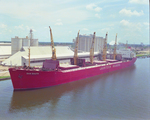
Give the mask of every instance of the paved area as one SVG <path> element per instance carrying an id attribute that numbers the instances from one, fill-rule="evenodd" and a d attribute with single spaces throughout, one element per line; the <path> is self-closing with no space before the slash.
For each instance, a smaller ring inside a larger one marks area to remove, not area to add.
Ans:
<path id="1" fill-rule="evenodd" d="M 9 67 L 5 66 L 0 66 L 0 76 L 10 76 L 9 71 L 8 72 Z"/>

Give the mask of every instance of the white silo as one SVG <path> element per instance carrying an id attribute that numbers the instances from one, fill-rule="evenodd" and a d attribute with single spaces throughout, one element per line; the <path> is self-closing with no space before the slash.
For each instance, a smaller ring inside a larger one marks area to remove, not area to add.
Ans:
<path id="1" fill-rule="evenodd" d="M 38 39 L 31 39 L 30 42 L 30 46 L 38 46 Z"/>
<path id="2" fill-rule="evenodd" d="M 33 39 L 33 35 L 32 32 L 33 32 L 31 28 L 30 33 L 30 46 L 38 46 L 38 39 Z"/>
<path id="3" fill-rule="evenodd" d="M 11 53 L 12 55 L 19 51 L 20 51 L 20 50 L 22 47 L 22 39 L 20 38 L 17 37 L 19 36 L 15 36 L 15 38 L 11 38 Z"/>
<path id="4" fill-rule="evenodd" d="M 86 52 L 90 52 L 91 44 L 92 44 L 93 36 L 92 34 L 88 35 L 79 35 L 79 36 L 78 50 L 80 50 Z M 103 37 L 96 36 L 95 38 L 94 51 L 97 52 L 103 49 L 104 40 Z M 76 42 L 76 41 L 77 40 L 73 41 Z"/>
<path id="5" fill-rule="evenodd" d="M 22 46 L 30 46 L 30 41 L 27 35 L 26 38 L 22 38 Z"/>

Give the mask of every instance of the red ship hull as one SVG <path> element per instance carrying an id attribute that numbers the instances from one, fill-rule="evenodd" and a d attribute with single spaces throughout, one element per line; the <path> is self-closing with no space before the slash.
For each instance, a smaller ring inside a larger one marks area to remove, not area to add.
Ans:
<path id="1" fill-rule="evenodd" d="M 131 59 L 133 60 L 121 61 L 120 61 L 112 63 L 96 65 L 86 67 L 82 67 L 71 69 L 64 70 L 50 71 L 42 71 L 38 69 L 32 69 L 14 68 L 10 68 L 9 70 L 11 77 L 12 82 L 14 90 L 19 90 L 32 89 L 41 88 L 58 85 L 83 79 L 98 75 L 114 71 L 128 67 L 134 64 L 136 60 L 136 58 Z"/>

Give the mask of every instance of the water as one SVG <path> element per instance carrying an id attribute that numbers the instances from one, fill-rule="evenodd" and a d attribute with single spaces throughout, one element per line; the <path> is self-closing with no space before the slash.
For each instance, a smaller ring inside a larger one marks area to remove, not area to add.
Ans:
<path id="1" fill-rule="evenodd" d="M 83 119 L 88 120 L 102 119 L 103 120 L 133 119 L 133 120 L 150 119 L 150 74 L 149 76 L 150 70 L 150 58 L 142 59 L 138 58 L 134 66 L 110 73 L 105 74 L 86 79 L 79 81 L 74 82 L 52 87 L 42 89 L 23 91 L 13 91 L 11 80 L 0 81 L 0 120 L 27 120 L 29 119 L 38 120 L 52 119 L 57 120 L 64 119 L 73 120 L 71 119 L 79 120 Z"/>

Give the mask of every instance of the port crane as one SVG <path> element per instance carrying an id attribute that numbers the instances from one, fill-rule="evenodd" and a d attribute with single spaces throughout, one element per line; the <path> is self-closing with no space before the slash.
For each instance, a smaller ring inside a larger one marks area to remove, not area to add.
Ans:
<path id="1" fill-rule="evenodd" d="M 94 49 L 95 37 L 96 32 L 94 32 L 92 43 L 90 50 L 90 61 L 92 65 L 93 63 L 94 59 L 93 61 L 94 53 Z"/>
<path id="2" fill-rule="evenodd" d="M 56 56 L 56 51 L 53 40 L 52 31 L 50 26 L 49 25 L 50 33 L 51 41 L 52 53 L 52 60 L 56 60 L 57 59 Z"/>
<path id="3" fill-rule="evenodd" d="M 103 57 L 102 55 L 103 58 L 103 61 L 106 61 L 107 48 L 107 37 L 108 33 L 107 31 L 104 41 L 103 53 Z"/>
<path id="4" fill-rule="evenodd" d="M 114 51 L 113 53 L 114 57 L 114 61 L 116 58 L 116 53 L 117 41 L 117 32 L 116 35 L 114 47 Z"/>
<path id="5" fill-rule="evenodd" d="M 77 65 L 78 53 L 78 48 L 79 38 L 79 34 L 80 30 L 79 30 L 77 35 L 76 44 L 74 52 L 74 65 Z"/>

